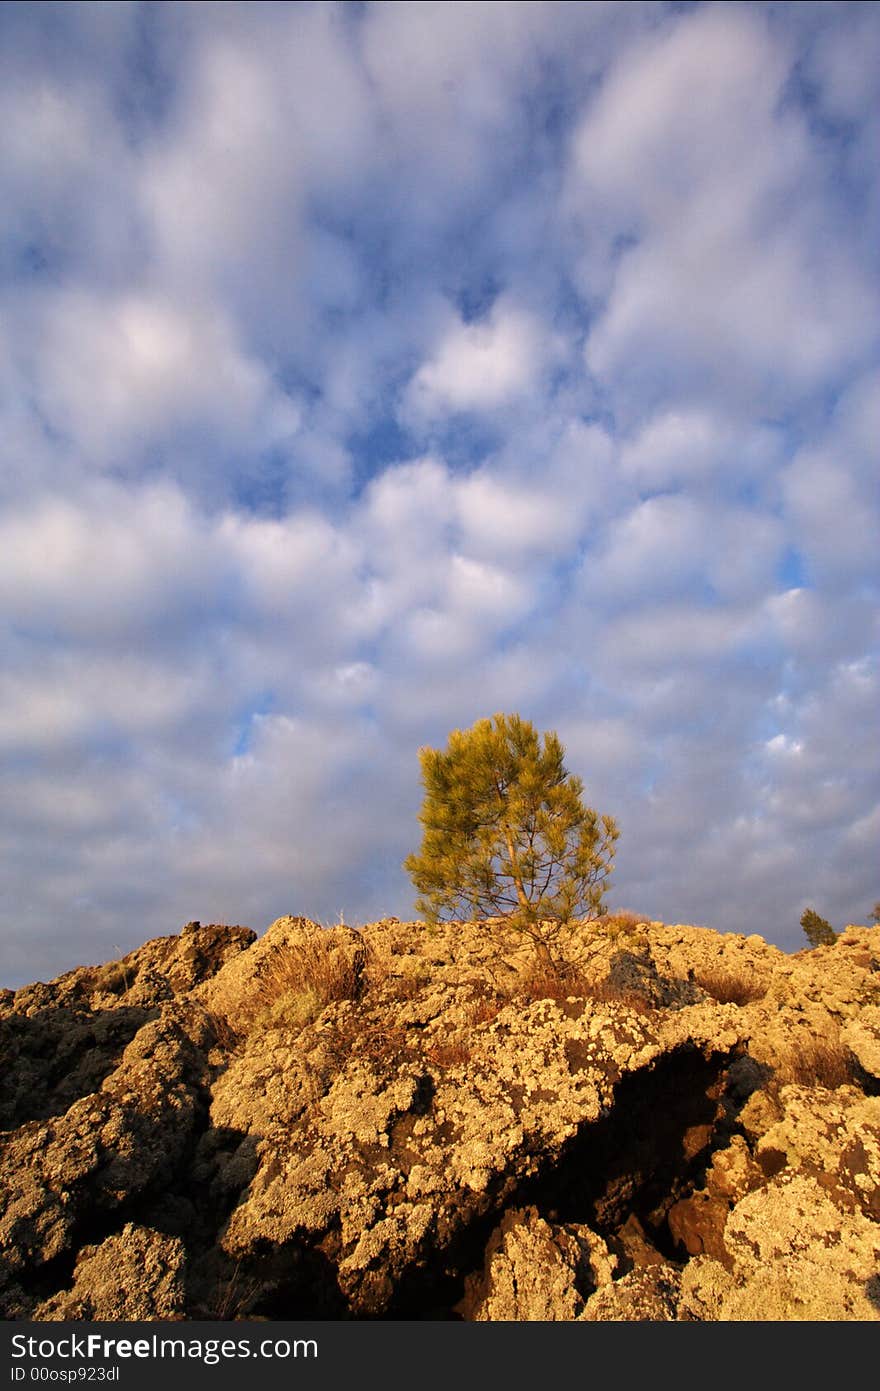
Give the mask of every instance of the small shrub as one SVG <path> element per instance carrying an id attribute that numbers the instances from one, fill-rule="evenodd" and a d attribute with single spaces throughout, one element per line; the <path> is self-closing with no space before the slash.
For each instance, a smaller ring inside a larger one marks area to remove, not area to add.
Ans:
<path id="1" fill-rule="evenodd" d="M 107 993 L 118 995 L 125 993 L 129 987 L 126 971 L 122 966 L 114 963 L 103 968 L 98 975 L 96 982 L 97 988 Z"/>
<path id="2" fill-rule="evenodd" d="M 756 979 L 721 962 L 695 969 L 691 978 L 694 984 L 713 999 L 722 1004 L 730 1003 L 741 1006 L 763 999 L 767 992 L 768 987 L 767 982 Z"/>
<path id="3" fill-rule="evenodd" d="M 419 894 L 417 906 L 429 922 L 456 921 L 472 914 L 486 922 L 500 919 L 546 965 L 552 961 L 566 929 L 577 918 L 592 918 L 602 911 L 619 832 L 614 818 L 584 805 L 582 781 L 565 768 L 562 744 L 553 730 L 540 735 L 530 721 L 503 713 L 477 721 L 470 729 L 452 731 L 445 751 L 423 746 L 419 754 L 425 797 L 420 815 L 423 837 L 420 853 L 409 855 L 404 864 Z"/>

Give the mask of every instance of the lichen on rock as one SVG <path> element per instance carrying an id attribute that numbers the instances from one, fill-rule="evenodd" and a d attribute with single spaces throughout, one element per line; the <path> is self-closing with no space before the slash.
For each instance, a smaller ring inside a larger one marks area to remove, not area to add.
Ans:
<path id="1" fill-rule="evenodd" d="M 759 938 L 656 923 L 590 924 L 568 935 L 557 974 L 538 971 L 523 943 L 506 941 L 498 923 L 454 923 L 431 929 L 390 919 L 355 930 L 287 916 L 265 932 L 193 924 L 104 966 L 84 968 L 0 997 L 0 1034 L 6 1065 L 0 1084 L 0 1309 L 7 1318 L 162 1319 L 261 1317 L 628 1321 L 879 1318 L 876 1279 L 880 1256 L 879 933 L 850 927 L 833 946 L 787 956 Z"/>

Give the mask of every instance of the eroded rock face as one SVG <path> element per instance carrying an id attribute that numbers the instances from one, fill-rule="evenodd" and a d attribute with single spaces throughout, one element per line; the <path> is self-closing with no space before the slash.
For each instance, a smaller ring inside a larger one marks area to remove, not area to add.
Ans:
<path id="1" fill-rule="evenodd" d="M 87 968 L 0 998 L 0 1038 L 8 1063 L 0 1096 L 0 1313 L 37 1319 L 439 1317 L 485 1320 L 876 1319 L 880 1221 L 880 1098 L 875 1094 L 880 1033 L 880 932 L 849 928 L 835 946 L 788 957 L 760 939 L 659 924 L 572 933 L 561 979 L 540 978 L 522 940 L 504 940 L 500 924 L 454 924 L 437 930 L 387 919 L 357 932 L 284 917 L 261 938 L 242 928 L 188 926 L 104 967 Z"/>
<path id="2" fill-rule="evenodd" d="M 126 1321 L 137 1320 L 176 1320 L 184 1317 L 185 1305 L 184 1273 L 185 1251 L 181 1240 L 128 1222 L 118 1234 L 109 1237 L 98 1246 L 84 1247 L 77 1258 L 73 1286 L 38 1305 L 31 1316 L 36 1320 Z"/>
<path id="3" fill-rule="evenodd" d="M 597 1289 L 611 1284 L 616 1262 L 603 1240 L 586 1225 L 552 1225 L 540 1217 L 535 1207 L 509 1210 L 489 1239 L 483 1273 L 469 1277 L 460 1310 L 464 1318 L 477 1321 L 570 1320 L 581 1317 L 588 1297 Z"/>

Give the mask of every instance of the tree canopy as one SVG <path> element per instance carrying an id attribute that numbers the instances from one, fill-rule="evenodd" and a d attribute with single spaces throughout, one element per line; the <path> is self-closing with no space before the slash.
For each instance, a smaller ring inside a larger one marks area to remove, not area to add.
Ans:
<path id="1" fill-rule="evenodd" d="M 550 944 L 570 920 L 601 915 L 619 833 L 615 820 L 584 805 L 582 781 L 565 768 L 563 746 L 554 731 L 540 736 L 532 724 L 518 715 L 496 714 L 492 719 L 480 719 L 470 729 L 452 731 L 445 751 L 425 747 L 418 751 L 425 794 L 420 818 L 424 836 L 420 853 L 411 855 L 403 862 L 419 893 L 418 908 L 430 922 L 467 917 L 501 917 L 532 940 L 540 956 L 550 959 Z"/>
<path id="2" fill-rule="evenodd" d="M 830 923 L 809 907 L 804 910 L 800 920 L 800 924 L 811 947 L 816 947 L 822 945 L 833 945 L 838 935 Z"/>

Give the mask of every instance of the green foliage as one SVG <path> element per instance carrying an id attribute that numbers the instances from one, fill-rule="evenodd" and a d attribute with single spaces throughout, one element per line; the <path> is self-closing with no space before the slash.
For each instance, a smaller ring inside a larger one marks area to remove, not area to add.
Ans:
<path id="1" fill-rule="evenodd" d="M 550 945 L 573 918 L 592 918 L 601 914 L 619 832 L 615 821 L 582 804 L 583 782 L 565 769 L 563 747 L 553 731 L 540 737 L 532 724 L 517 715 L 496 714 L 493 720 L 481 719 L 470 729 L 452 731 L 445 751 L 425 747 L 419 753 L 425 796 L 420 817 L 424 837 L 419 855 L 410 855 L 403 864 L 419 892 L 418 907 L 429 922 L 467 917 L 499 917 L 531 939 L 543 960 L 550 961 Z"/>
<path id="2" fill-rule="evenodd" d="M 874 905 L 868 918 L 875 924 L 880 924 L 880 899 Z"/>
<path id="3" fill-rule="evenodd" d="M 800 924 L 811 947 L 816 947 L 822 945 L 833 945 L 838 935 L 828 921 L 821 917 L 811 908 L 807 908 L 801 916 Z"/>

